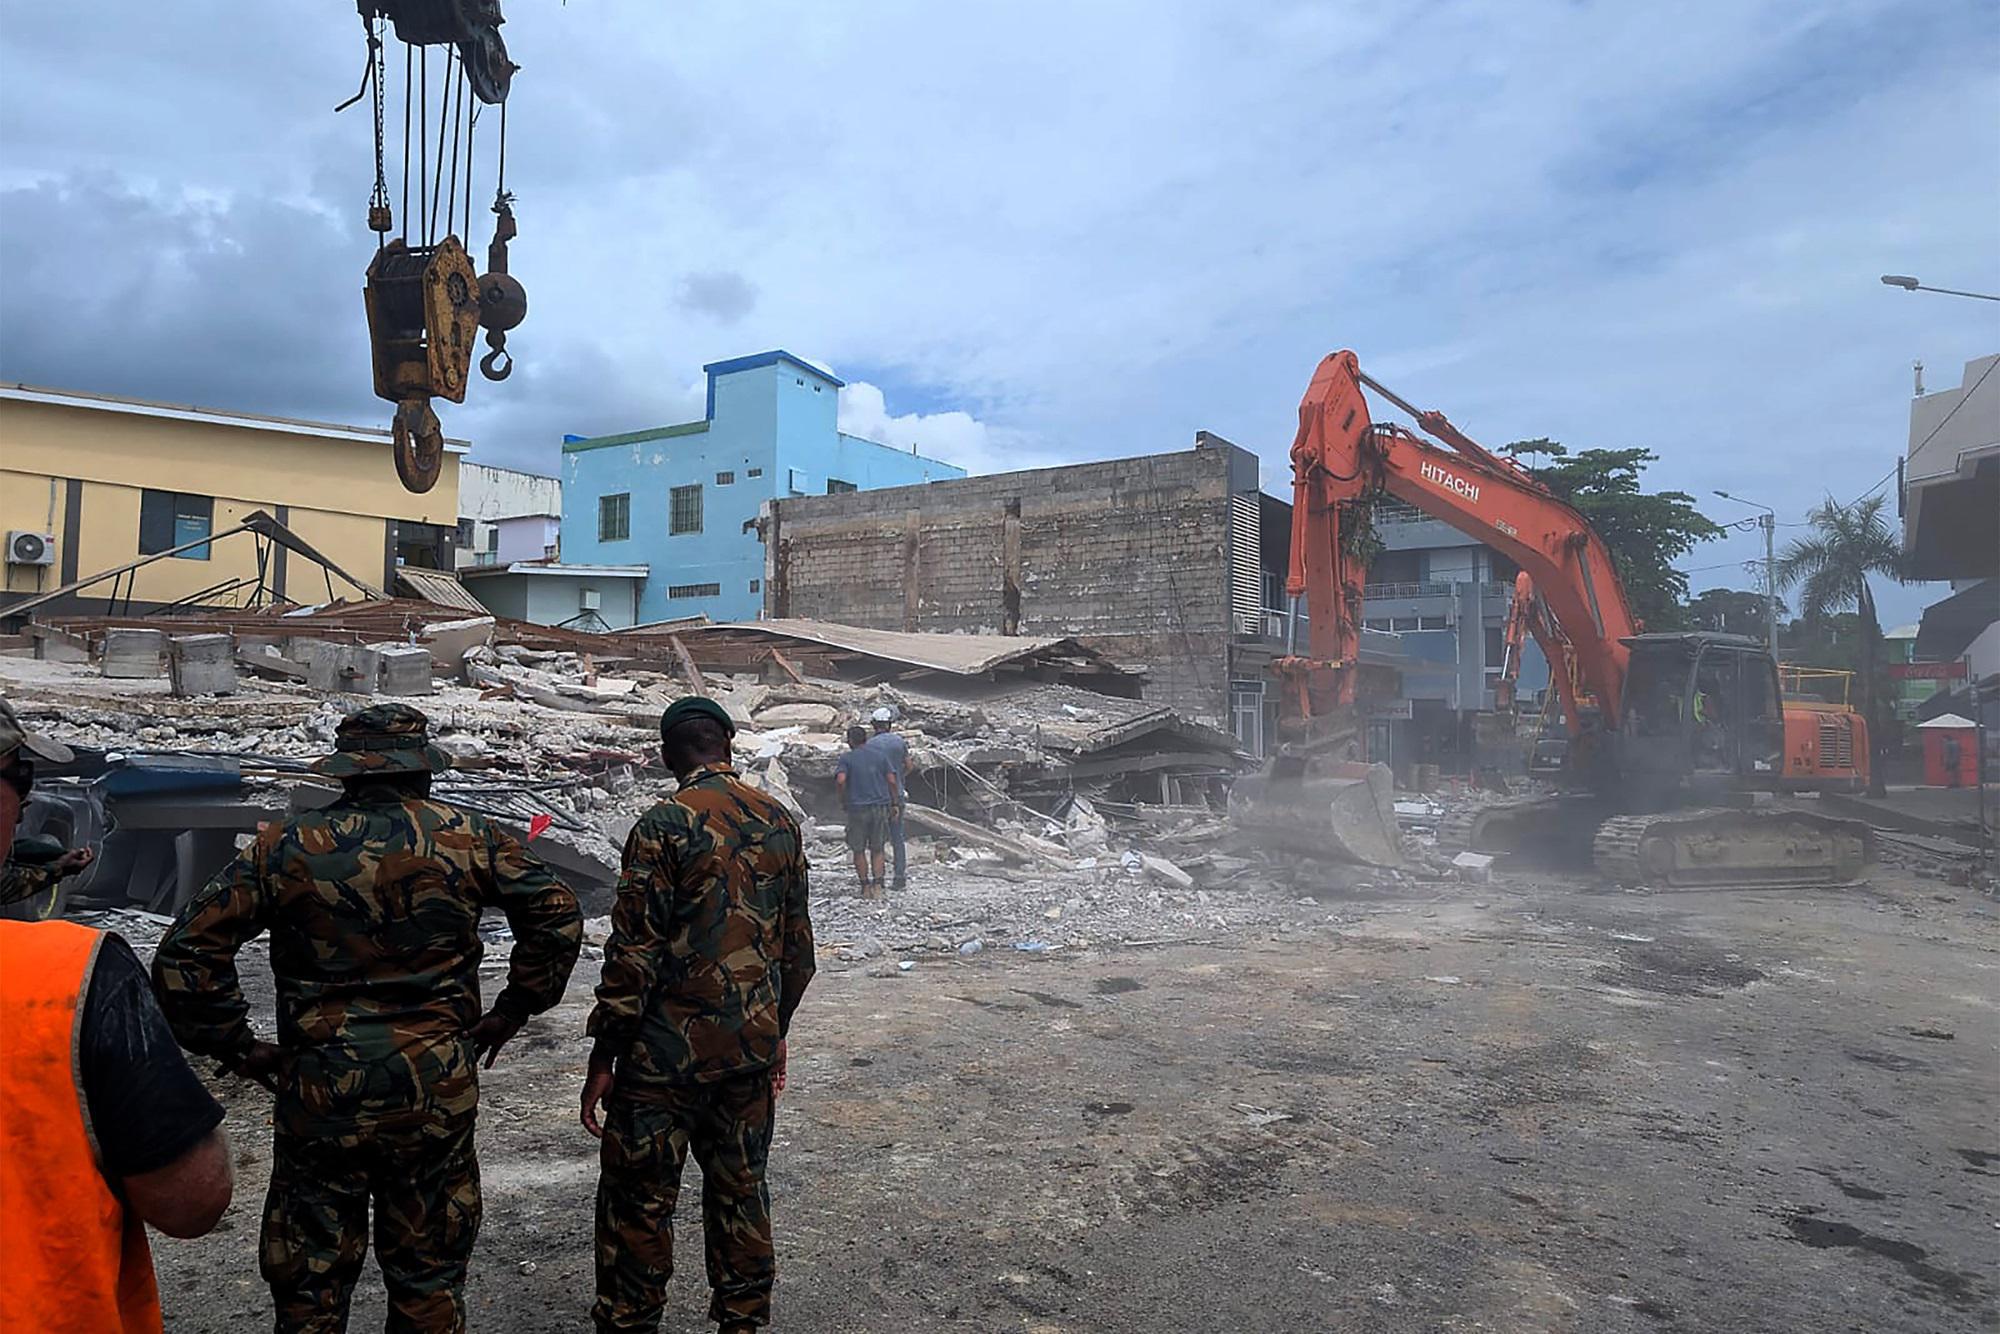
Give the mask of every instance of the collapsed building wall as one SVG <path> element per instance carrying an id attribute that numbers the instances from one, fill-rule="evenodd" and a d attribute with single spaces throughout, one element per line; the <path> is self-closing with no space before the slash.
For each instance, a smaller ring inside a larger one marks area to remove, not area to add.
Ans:
<path id="1" fill-rule="evenodd" d="M 881 629 L 1070 636 L 1147 676 L 1146 698 L 1226 726 L 1231 670 L 1232 496 L 1257 494 L 1258 466 L 1253 454 L 1203 432 L 1193 450 L 871 491 L 778 500 L 765 510 L 767 616 L 813 618 Z"/>

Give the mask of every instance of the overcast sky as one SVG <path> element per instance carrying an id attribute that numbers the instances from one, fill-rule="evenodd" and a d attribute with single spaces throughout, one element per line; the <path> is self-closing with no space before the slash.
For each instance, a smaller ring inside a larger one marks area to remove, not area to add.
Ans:
<path id="1" fill-rule="evenodd" d="M 1181 448 L 1206 428 L 1260 453 L 1268 489 L 1283 493 L 1297 400 L 1321 354 L 1349 345 L 1376 377 L 1491 444 L 1546 434 L 1576 447 L 1646 445 L 1664 456 L 1650 480 L 1694 491 L 1718 520 L 1750 512 L 1708 495 L 1717 486 L 1774 504 L 1790 524 L 1827 493 L 1847 502 L 1879 482 L 1905 447 L 1913 358 L 1934 388 L 1957 383 L 1963 361 L 2000 348 L 2000 305 L 1885 289 L 1879 273 L 1912 273 L 1944 286 L 2000 291 L 2000 24 L 1981 0 L 1743 0 L 1682 4 L 1116 2 L 735 4 L 722 0 L 506 0 L 515 81 L 508 171 L 522 229 L 512 257 L 532 310 L 512 339 L 519 371 L 443 415 L 486 461 L 553 472 L 560 438 L 698 418 L 702 362 L 783 346 L 845 377 L 847 428 L 983 470 Z M 358 289 L 373 244 L 363 218 L 371 170 L 366 104 L 334 117 L 362 70 L 361 30 L 349 0 L 0 3 L 0 379 L 354 422 L 387 420 L 370 390 Z M 1745 533 L 1692 554 L 1696 585 L 1736 584 L 1760 541 Z M 1894 590 L 1884 615 L 1909 620 L 1933 591 Z"/>

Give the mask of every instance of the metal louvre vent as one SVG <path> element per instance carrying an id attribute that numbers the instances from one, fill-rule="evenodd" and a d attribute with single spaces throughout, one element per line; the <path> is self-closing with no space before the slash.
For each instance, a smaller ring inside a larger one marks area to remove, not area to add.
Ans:
<path id="1" fill-rule="evenodd" d="M 1231 618 L 1239 633 L 1256 635 L 1264 630 L 1262 590 L 1260 505 L 1257 493 L 1237 493 L 1230 497 L 1229 534 Z"/>
<path id="2" fill-rule="evenodd" d="M 1852 769 L 1854 763 L 1853 728 L 1842 719 L 1821 719 L 1819 733 L 1820 764 L 1827 767 Z"/>

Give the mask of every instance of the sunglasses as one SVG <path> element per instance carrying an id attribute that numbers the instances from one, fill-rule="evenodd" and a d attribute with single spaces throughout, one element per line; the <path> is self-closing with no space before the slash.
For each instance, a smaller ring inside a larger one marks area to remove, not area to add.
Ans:
<path id="1" fill-rule="evenodd" d="M 4 780 L 23 800 L 30 794 L 35 780 L 32 762 L 19 756 L 0 771 L 0 780 Z"/>

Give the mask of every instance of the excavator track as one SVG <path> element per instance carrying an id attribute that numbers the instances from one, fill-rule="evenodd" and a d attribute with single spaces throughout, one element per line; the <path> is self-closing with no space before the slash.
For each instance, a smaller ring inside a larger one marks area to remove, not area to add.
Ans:
<path id="1" fill-rule="evenodd" d="M 1876 860 L 1873 830 L 1863 822 L 1786 809 L 1705 808 L 1656 814 L 1616 816 L 1599 825 L 1593 844 L 1593 859 L 1599 874 L 1617 883 L 1671 890 L 1685 889 L 1806 887 L 1848 884 L 1861 879 Z"/>
<path id="2" fill-rule="evenodd" d="M 1437 846 L 1444 852 L 1470 851 L 1503 856 L 1521 855 L 1565 865 L 1580 864 L 1588 855 L 1587 833 L 1602 817 L 1602 806 L 1588 799 L 1565 796 L 1538 796 L 1507 799 L 1452 810 L 1438 823 Z"/>

